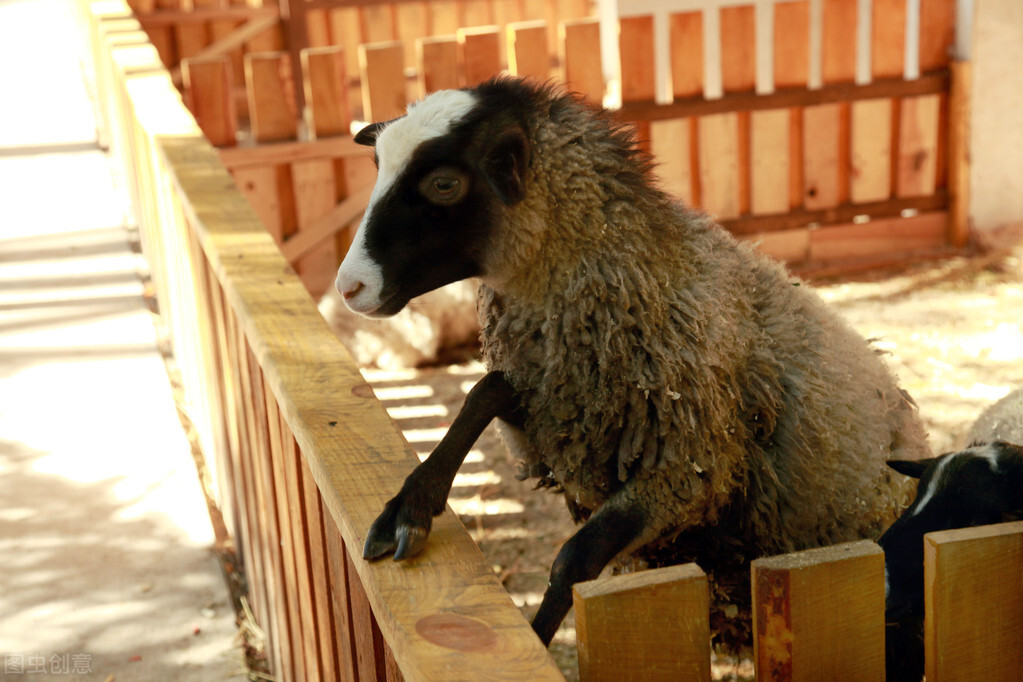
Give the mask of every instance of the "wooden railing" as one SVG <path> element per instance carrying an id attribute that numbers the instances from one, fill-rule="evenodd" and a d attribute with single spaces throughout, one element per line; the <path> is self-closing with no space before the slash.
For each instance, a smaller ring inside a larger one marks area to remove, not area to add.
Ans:
<path id="1" fill-rule="evenodd" d="M 885 679 L 886 638 L 884 617 L 885 565 L 882 549 L 871 541 L 861 541 L 753 561 L 751 578 L 754 604 L 754 660 L 758 682 L 838 680 L 845 682 L 879 682 Z M 1023 678 L 1023 531 L 1023 521 L 990 526 L 938 532 L 925 536 L 925 575 L 924 669 L 929 682 L 955 680 L 1016 681 Z M 707 576 L 694 563 L 576 584 L 574 592 L 581 678 L 589 682 L 626 680 L 707 682 L 711 679 Z M 895 647 L 891 654 L 913 655 Z"/>
<path id="2" fill-rule="evenodd" d="M 92 42 L 98 89 L 112 146 L 124 163 L 160 308 L 186 388 L 186 407 L 219 479 L 220 503 L 228 516 L 249 581 L 249 599 L 259 625 L 266 630 L 271 671 L 276 680 L 396 680 L 563 679 L 558 669 L 451 511 L 435 520 L 430 551 L 404 565 L 363 562 L 359 552 L 369 524 L 417 460 L 317 311 L 308 293 L 188 112 L 156 52 L 123 2 L 83 0 L 82 10 Z"/>

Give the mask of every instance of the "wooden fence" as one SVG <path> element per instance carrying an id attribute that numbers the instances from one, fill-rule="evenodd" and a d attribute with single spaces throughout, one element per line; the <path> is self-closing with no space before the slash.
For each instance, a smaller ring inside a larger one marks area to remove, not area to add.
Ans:
<path id="1" fill-rule="evenodd" d="M 752 578 L 754 606 L 754 660 L 758 682 L 793 682 L 827 680 L 850 682 L 880 682 L 885 679 L 884 554 L 874 542 L 862 541 L 753 561 Z M 925 669 L 928 682 L 966 681 L 1017 682 L 1023 675 L 1023 521 L 990 526 L 933 533 L 925 536 Z M 711 680 L 710 663 L 707 577 L 694 563 L 576 584 L 574 593 L 581 679 L 591 682 L 636 680 L 705 682 Z"/>
<path id="2" fill-rule="evenodd" d="M 130 177 L 135 208 L 160 307 L 186 387 L 186 407 L 219 479 L 219 489 L 248 578 L 249 598 L 258 622 L 267 634 L 269 664 L 276 680 L 395 680 L 562 679 L 560 672 L 451 511 L 435 520 L 433 550 L 403 566 L 362 561 L 359 550 L 371 521 L 408 470 L 418 462 L 346 352 L 323 321 L 309 295 L 189 114 L 156 52 L 122 2 L 82 0 L 92 42 L 98 88 L 114 147 Z"/>
<path id="3" fill-rule="evenodd" d="M 123 0 L 82 0 L 83 18 L 91 39 L 99 97 L 107 123 L 104 136 L 123 159 L 160 307 L 186 387 L 187 409 L 218 480 L 219 500 L 245 564 L 253 610 L 268 634 L 270 667 L 278 680 L 561 679 L 559 672 L 450 510 L 436 521 L 430 551 L 405 565 L 362 562 L 358 552 L 371 521 L 417 460 L 315 308 L 306 289 L 345 249 L 334 233 L 361 212 L 372 176 L 365 155 L 344 131 L 340 94 L 325 105 L 310 97 L 313 139 L 297 140 L 295 112 L 281 109 L 289 76 L 281 55 L 252 54 L 245 58 L 253 82 L 267 81 L 284 93 L 262 112 L 262 98 L 249 93 L 252 139 L 274 140 L 276 126 L 288 131 L 284 138 L 252 145 L 211 146 L 174 87 L 172 75 Z M 307 79 L 342 69 L 337 49 L 311 50 L 303 57 Z M 592 606 L 582 606 L 581 649 L 588 661 L 602 650 Z M 877 552 L 867 551 L 859 559 L 873 583 L 858 584 L 853 592 L 877 602 Z M 564 44 L 594 45 L 595 22 L 588 20 L 566 25 Z M 624 107 L 646 107 L 654 146 L 662 141 L 655 132 L 662 113 L 678 114 L 678 104 L 632 103 Z M 191 103 L 208 133 L 214 121 L 230 120 L 231 97 L 222 97 L 226 110 Z M 813 118 L 803 90 L 769 101 L 805 111 L 789 120 Z M 974 565 L 972 555 L 953 549 L 947 572 Z M 704 98 L 689 119 L 726 116 Z M 215 91 L 233 72 L 221 63 L 205 82 Z M 591 74 L 574 62 L 575 50 L 561 50 L 566 74 Z M 940 587 L 929 592 L 931 601 L 959 599 L 962 589 Z M 773 646 L 795 641 L 795 633 L 765 627 Z M 391 48 L 363 48 L 365 72 Z M 928 632 L 946 643 L 948 622 L 930 619 Z M 384 87 L 365 76 L 368 109 Z M 185 63 L 182 73 L 196 84 L 202 59 Z M 904 101 L 890 100 L 893 127 L 903 120 Z M 814 636 L 819 627 L 790 622 L 800 638 Z M 689 122 L 690 144 L 702 145 L 701 125 Z M 942 560 L 935 557 L 932 585 L 943 585 Z M 654 573 L 631 579 L 653 586 L 662 576 Z M 699 594 L 686 588 L 684 598 L 702 608 Z M 702 671 L 703 653 L 683 658 Z M 819 589 L 846 589 L 830 576 Z M 703 629 L 686 641 L 707 644 Z M 871 89 L 874 97 L 897 97 Z M 735 130 L 746 124 L 735 114 Z M 825 86 L 822 97 L 838 96 Z"/>

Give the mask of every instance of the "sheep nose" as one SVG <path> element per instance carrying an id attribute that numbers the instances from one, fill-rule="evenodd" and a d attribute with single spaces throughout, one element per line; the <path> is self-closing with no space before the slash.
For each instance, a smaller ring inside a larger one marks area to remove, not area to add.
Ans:
<path id="1" fill-rule="evenodd" d="M 364 284 L 360 280 L 345 286 L 341 291 L 343 298 L 347 300 L 355 296 L 364 288 Z"/>

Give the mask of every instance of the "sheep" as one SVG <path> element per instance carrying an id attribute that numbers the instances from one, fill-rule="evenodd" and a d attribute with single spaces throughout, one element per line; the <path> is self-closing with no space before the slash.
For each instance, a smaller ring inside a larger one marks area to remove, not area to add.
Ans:
<path id="1" fill-rule="evenodd" d="M 970 428 L 967 442 L 975 443 L 996 440 L 1003 440 L 1023 445 L 1023 387 L 1015 389 L 992 405 L 985 409 Z"/>
<path id="2" fill-rule="evenodd" d="M 318 308 L 335 334 L 349 350 L 359 366 L 393 370 L 437 364 L 461 350 L 476 351 L 480 329 L 475 303 L 477 284 L 468 279 L 446 285 L 414 299 L 398 314 L 390 318 L 373 320 L 354 314 L 344 306 L 342 297 L 335 287 L 330 287 L 320 300 Z"/>
<path id="3" fill-rule="evenodd" d="M 889 681 L 921 680 L 924 669 L 923 626 L 924 612 L 924 535 L 930 532 L 1023 519 L 1023 447 L 1003 441 L 996 440 L 988 443 L 977 443 L 961 451 L 917 461 L 892 460 L 888 463 L 894 470 L 920 481 L 914 501 L 878 541 L 885 553 L 886 633 L 886 663 Z"/>
<path id="4" fill-rule="evenodd" d="M 883 463 L 890 458 L 917 459 L 931 454 L 913 402 L 898 386 L 879 354 L 799 281 L 790 281 L 783 267 L 736 240 L 707 216 L 682 206 L 657 187 L 650 157 L 637 148 L 633 130 L 558 88 L 502 76 L 468 89 L 437 92 L 410 106 L 405 117 L 365 127 L 354 139 L 373 148 L 379 176 L 353 243 L 338 271 L 336 285 L 351 310 L 370 316 L 393 315 L 413 297 L 461 277 L 479 277 L 483 360 L 489 372 L 472 388 L 447 434 L 427 460 L 414 469 L 366 533 L 364 558 L 404 560 L 424 550 L 433 517 L 442 511 L 457 469 L 474 440 L 495 417 L 525 476 L 561 494 L 580 528 L 560 549 L 532 628 L 547 645 L 571 606 L 571 584 L 596 577 L 616 557 L 652 566 L 696 560 L 711 577 L 715 628 L 722 644 L 734 648 L 750 641 L 749 563 L 756 557 L 879 535 L 908 500 L 908 488 Z"/>

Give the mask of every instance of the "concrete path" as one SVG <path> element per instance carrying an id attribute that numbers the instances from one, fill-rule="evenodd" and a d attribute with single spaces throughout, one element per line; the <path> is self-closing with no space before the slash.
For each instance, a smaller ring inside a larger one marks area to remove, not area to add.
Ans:
<path id="1" fill-rule="evenodd" d="M 114 181 L 110 158 L 97 147 L 94 117 L 84 70 L 84 46 L 69 0 L 0 0 L 0 253 L 0 680 L 194 681 L 241 680 L 241 658 L 234 644 L 234 616 L 220 568 L 211 550 L 213 535 L 187 442 L 179 424 L 140 279 L 145 264 L 130 248 L 131 232 L 125 225 L 127 197 Z"/>

